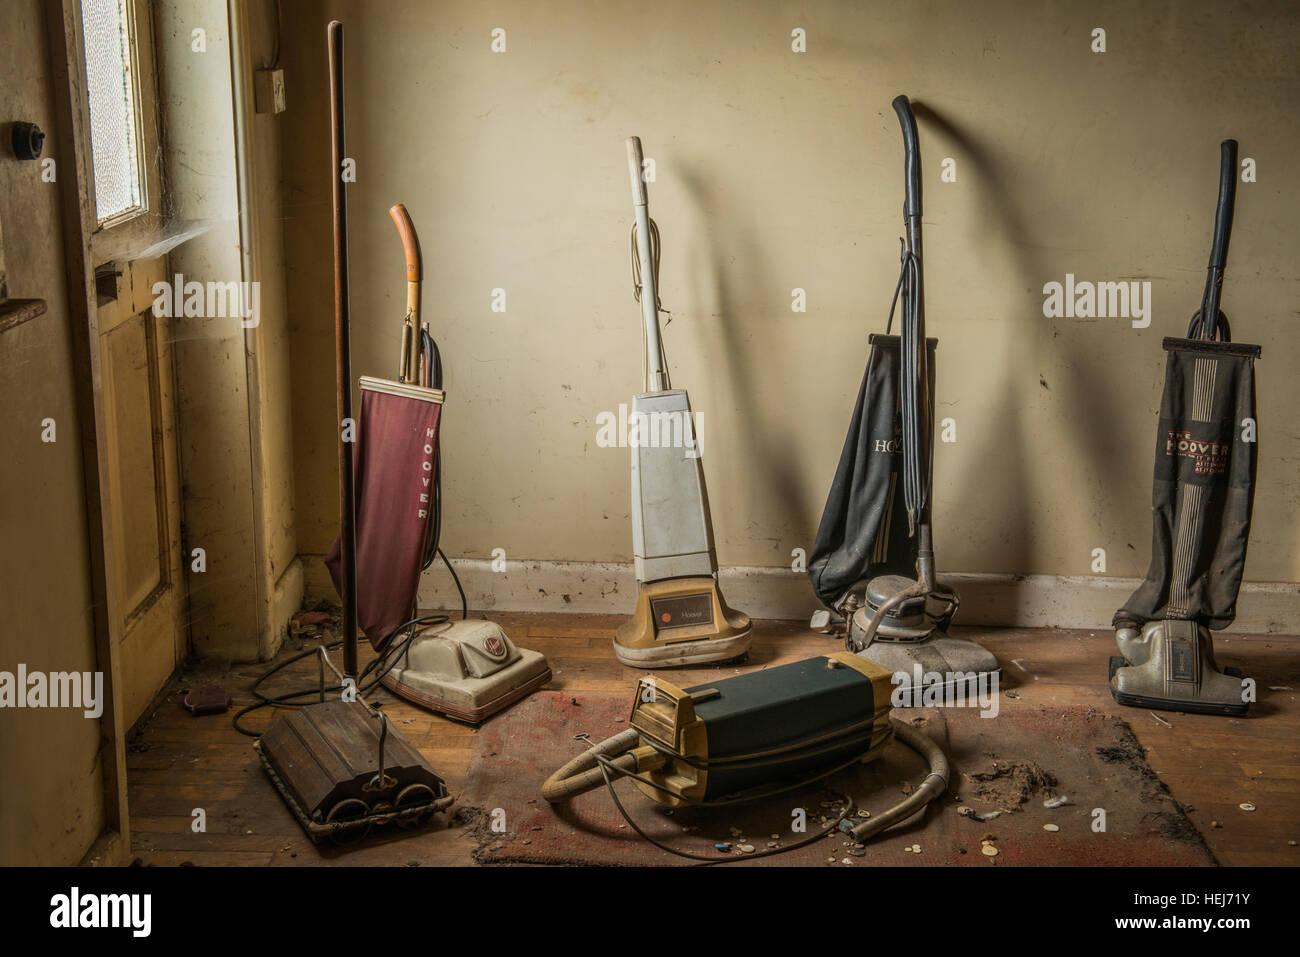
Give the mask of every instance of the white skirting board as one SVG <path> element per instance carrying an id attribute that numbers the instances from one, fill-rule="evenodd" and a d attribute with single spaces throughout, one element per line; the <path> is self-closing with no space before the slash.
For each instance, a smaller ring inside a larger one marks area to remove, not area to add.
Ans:
<path id="1" fill-rule="evenodd" d="M 1139 579 L 1105 577 L 955 573 L 940 576 L 942 581 L 957 589 L 962 601 L 956 624 L 1016 627 L 1047 627 L 1108 630 L 1113 614 L 1138 586 Z M 508 561 L 499 572 L 488 559 L 453 559 L 471 608 L 479 610 L 631 614 L 637 594 L 632 564 L 541 561 Z M 755 618 L 805 621 L 819 606 L 805 574 L 774 567 L 726 567 L 720 571 L 722 590 L 729 604 Z M 1239 598 L 1237 619 L 1228 631 L 1243 634 L 1300 634 L 1300 585 L 1293 583 L 1245 583 Z M 421 609 L 455 609 L 459 601 L 455 586 L 440 560 L 423 575 L 419 595 Z M 320 556 L 303 556 L 308 599 L 337 598 Z"/>

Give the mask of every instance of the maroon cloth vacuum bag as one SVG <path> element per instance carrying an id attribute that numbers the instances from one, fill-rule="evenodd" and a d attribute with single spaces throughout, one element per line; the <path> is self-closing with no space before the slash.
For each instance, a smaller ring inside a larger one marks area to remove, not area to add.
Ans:
<path id="1" fill-rule="evenodd" d="M 357 624 L 376 650 L 381 650 L 395 630 L 414 616 L 418 586 L 431 531 L 438 462 L 438 432 L 443 392 L 379 379 L 361 379 L 361 410 L 354 454 L 355 476 L 357 599 Z M 325 560 L 337 591 L 342 591 L 340 542 L 336 540 Z"/>

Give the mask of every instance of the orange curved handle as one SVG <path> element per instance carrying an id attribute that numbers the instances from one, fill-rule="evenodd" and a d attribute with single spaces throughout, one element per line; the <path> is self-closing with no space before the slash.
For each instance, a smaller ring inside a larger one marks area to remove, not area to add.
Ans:
<path id="1" fill-rule="evenodd" d="M 411 219 L 404 205 L 399 203 L 390 208 L 389 212 L 399 232 L 406 260 L 406 277 L 408 282 L 422 282 L 422 258 L 419 241 Z"/>

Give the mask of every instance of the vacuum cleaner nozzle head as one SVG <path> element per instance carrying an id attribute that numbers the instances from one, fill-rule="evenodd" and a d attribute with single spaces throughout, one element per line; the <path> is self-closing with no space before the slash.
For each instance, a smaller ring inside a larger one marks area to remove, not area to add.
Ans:
<path id="1" fill-rule="evenodd" d="M 945 630 L 957 607 L 957 594 L 945 586 L 940 586 L 940 591 L 917 595 L 898 602 L 886 612 L 874 634 L 870 634 L 870 626 L 879 609 L 916 582 L 901 576 L 879 576 L 868 583 L 865 593 L 866 602 L 855 610 L 850 620 L 846 642 L 847 648 L 887 669 L 896 676 L 904 676 L 895 694 L 895 703 L 901 706 L 919 707 L 925 704 L 926 695 L 962 696 L 967 700 L 976 700 L 983 689 L 991 688 L 995 696 L 1001 668 L 995 656 L 981 645 L 967 638 L 949 635 Z M 922 674 L 938 675 L 934 682 L 916 683 L 913 677 L 918 671 Z"/>
<path id="2" fill-rule="evenodd" d="M 1110 688 L 1113 698 L 1120 704 L 1151 709 L 1227 715 L 1242 715 L 1250 708 L 1242 675 L 1235 669 L 1220 669 L 1215 661 L 1211 631 L 1193 621 L 1177 620 L 1157 620 L 1146 623 L 1140 631 L 1129 628 L 1117 630 L 1116 639 L 1123 656 L 1113 656 L 1110 661 Z"/>
<path id="3" fill-rule="evenodd" d="M 496 623 L 484 620 L 456 620 L 430 627 L 416 636 L 404 650 L 392 652 L 398 655 L 393 667 L 382 676 L 381 683 L 396 695 L 426 708 L 469 723 L 477 723 L 539 688 L 551 679 L 552 673 L 545 657 L 541 653 L 517 647 Z"/>
<path id="4" fill-rule="evenodd" d="M 634 616 L 617 629 L 614 640 L 615 655 L 621 663 L 634 667 L 667 667 L 730 660 L 746 654 L 751 644 L 752 625 L 748 616 L 729 607 L 713 577 L 698 576 L 641 583 Z"/>

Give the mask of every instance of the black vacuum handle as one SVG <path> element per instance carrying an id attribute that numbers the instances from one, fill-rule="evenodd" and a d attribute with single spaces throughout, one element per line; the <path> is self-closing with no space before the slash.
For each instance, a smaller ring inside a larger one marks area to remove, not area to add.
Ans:
<path id="1" fill-rule="evenodd" d="M 1229 138 L 1221 143 L 1221 169 L 1212 248 L 1208 269 L 1206 294 L 1202 303 L 1200 327 L 1201 337 L 1209 339 L 1220 338 L 1227 341 L 1230 337 L 1225 324 L 1220 322 L 1219 315 L 1223 280 L 1226 267 L 1234 211 L 1237 178 L 1238 142 Z"/>
<path id="2" fill-rule="evenodd" d="M 905 156 L 906 189 L 904 214 L 909 219 L 919 219 L 922 213 L 922 196 L 919 143 L 915 118 L 907 95 L 900 95 L 894 99 L 892 105 L 899 118 L 904 140 Z"/>
<path id="3" fill-rule="evenodd" d="M 1235 198 L 1237 178 L 1238 142 L 1230 139 L 1222 142 L 1220 178 L 1212 251 L 1209 266 L 1222 272 L 1226 267 L 1229 243 L 1235 206 Z"/>

